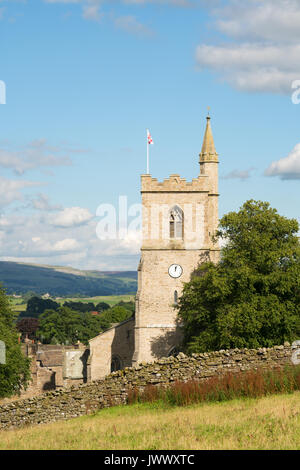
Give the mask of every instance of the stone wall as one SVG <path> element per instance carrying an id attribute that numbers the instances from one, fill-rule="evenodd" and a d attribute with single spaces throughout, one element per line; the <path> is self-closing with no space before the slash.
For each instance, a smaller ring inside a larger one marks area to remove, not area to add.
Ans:
<path id="1" fill-rule="evenodd" d="M 126 403 L 129 389 L 136 388 L 141 390 L 148 384 L 167 385 L 175 381 L 186 381 L 192 379 L 204 380 L 215 375 L 220 375 L 228 371 L 236 372 L 263 367 L 267 368 L 292 364 L 290 356 L 297 354 L 297 346 L 286 345 L 271 348 L 234 350 L 220 351 L 193 355 L 189 357 L 181 353 L 176 357 L 163 358 L 155 362 L 146 364 L 142 363 L 135 367 L 126 368 L 108 375 L 105 379 L 75 387 L 47 392 L 40 396 L 11 402 L 0 406 L 0 429 L 7 429 L 26 425 L 51 422 L 75 417 L 86 414 L 98 409 Z"/>

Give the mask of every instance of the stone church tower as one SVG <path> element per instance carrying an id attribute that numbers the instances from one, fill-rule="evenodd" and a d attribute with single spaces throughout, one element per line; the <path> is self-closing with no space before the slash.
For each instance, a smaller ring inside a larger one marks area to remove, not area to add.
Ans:
<path id="1" fill-rule="evenodd" d="M 218 225 L 218 155 L 215 148 L 209 116 L 208 116 L 202 149 L 199 156 L 200 170 L 199 176 L 189 182 L 175 173 L 161 183 L 147 174 L 141 176 L 141 187 L 143 214 L 143 241 L 141 251 L 141 259 L 138 270 L 138 290 L 136 300 L 135 342 L 134 363 L 151 360 L 171 354 L 180 342 L 182 329 L 176 323 L 177 311 L 174 306 L 182 292 L 183 283 L 188 282 L 191 274 L 200 262 L 209 259 L 215 263 L 219 256 L 219 247 L 211 241 Z"/>
<path id="2" fill-rule="evenodd" d="M 141 250 L 141 257 L 138 269 L 138 291 L 136 297 L 136 309 L 135 318 L 123 322 L 106 331 L 90 341 L 91 380 L 95 380 L 108 374 L 113 370 L 143 362 L 148 362 L 174 353 L 182 338 L 182 329 L 176 320 L 178 311 L 174 308 L 182 292 L 184 282 L 188 282 L 193 271 L 200 263 L 209 259 L 213 262 L 217 262 L 219 258 L 219 246 L 211 241 L 218 225 L 218 155 L 215 148 L 211 127 L 210 116 L 208 116 L 202 148 L 199 158 L 200 168 L 199 176 L 188 182 L 175 173 L 161 183 L 149 174 L 141 175 L 142 212 L 142 224 L 143 238 Z"/>

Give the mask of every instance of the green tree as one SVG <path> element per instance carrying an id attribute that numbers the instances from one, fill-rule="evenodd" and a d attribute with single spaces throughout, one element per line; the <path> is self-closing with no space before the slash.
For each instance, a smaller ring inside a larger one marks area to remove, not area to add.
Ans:
<path id="1" fill-rule="evenodd" d="M 6 351 L 6 364 L 0 364 L 0 397 L 7 397 L 11 395 L 19 393 L 22 387 L 26 388 L 27 385 L 30 378 L 30 361 L 22 353 L 20 345 L 18 342 L 18 334 L 15 325 L 15 321 L 14 314 L 10 307 L 9 302 L 4 290 L 0 287 L 0 340 L 5 343 Z"/>
<path id="2" fill-rule="evenodd" d="M 63 306 L 57 310 L 46 310 L 39 318 L 39 328 L 36 334 L 41 341 L 46 344 L 64 344 L 68 345 L 77 343 L 77 341 L 87 344 L 90 339 L 96 336 L 105 329 L 110 328 L 110 323 L 106 320 L 102 321 L 100 316 L 94 316 L 89 312 L 79 312 Z"/>
<path id="3" fill-rule="evenodd" d="M 108 328 L 113 324 L 122 322 L 132 317 L 132 312 L 126 308 L 121 306 L 115 306 L 107 310 L 105 310 L 100 316 L 100 324 L 102 329 L 104 330 Z"/>
<path id="4" fill-rule="evenodd" d="M 51 299 L 43 299 L 37 296 L 34 296 L 28 300 L 27 305 L 26 311 L 21 313 L 19 316 L 20 318 L 25 317 L 38 318 L 40 314 L 42 314 L 44 311 L 49 309 L 56 310 L 61 306 L 56 302 Z"/>
<path id="5" fill-rule="evenodd" d="M 57 310 L 47 310 L 39 316 L 39 327 L 36 333 L 37 338 L 43 343 L 48 344 L 74 344 L 78 341 L 88 345 L 89 340 L 111 327 L 112 323 L 119 323 L 132 317 L 132 312 L 126 308 L 121 306 L 117 306 L 108 309 L 99 315 L 93 315 L 89 312 L 82 312 L 73 310 L 66 306 L 62 306 Z"/>
<path id="6" fill-rule="evenodd" d="M 121 301 L 114 305 L 114 307 L 123 307 L 128 310 L 133 314 L 134 314 L 135 310 L 135 302 L 133 301 L 124 302 L 126 301 Z"/>
<path id="7" fill-rule="evenodd" d="M 110 309 L 110 305 L 104 302 L 100 302 L 96 305 L 95 310 L 99 312 L 100 312 Z"/>
<path id="8" fill-rule="evenodd" d="M 86 303 L 87 302 L 83 302 L 77 301 L 78 302 L 71 301 L 67 301 L 62 305 L 65 307 L 67 307 L 75 311 L 78 311 L 84 313 L 84 312 L 88 312 L 95 311 L 95 307 L 94 303 L 90 302 Z"/>
<path id="9" fill-rule="evenodd" d="M 297 233 L 299 229 L 298 222 L 294 219 L 289 219 L 280 215 L 266 202 L 250 200 L 245 203 L 238 212 L 231 212 L 221 219 L 216 238 L 225 242 L 225 246 L 221 249 L 221 261 L 216 265 L 209 263 L 201 264 L 192 276 L 191 281 L 184 286 L 183 294 L 179 302 L 179 316 L 184 322 L 184 342 L 187 353 L 230 348 L 255 347 L 268 347 L 296 339 L 300 337 L 300 248 Z"/>

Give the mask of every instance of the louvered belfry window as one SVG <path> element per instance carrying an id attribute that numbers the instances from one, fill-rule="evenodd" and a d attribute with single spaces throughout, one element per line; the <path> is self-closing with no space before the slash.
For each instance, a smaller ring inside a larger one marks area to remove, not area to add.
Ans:
<path id="1" fill-rule="evenodd" d="M 184 222 L 183 212 L 180 207 L 176 206 L 174 206 L 170 211 L 169 224 L 170 222 L 170 238 L 173 239 L 182 239 L 183 237 L 184 230 L 183 229 L 183 220 Z"/>

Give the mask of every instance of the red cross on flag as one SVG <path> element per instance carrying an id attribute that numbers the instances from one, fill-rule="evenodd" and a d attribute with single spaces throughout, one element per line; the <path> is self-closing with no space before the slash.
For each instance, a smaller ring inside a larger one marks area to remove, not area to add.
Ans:
<path id="1" fill-rule="evenodd" d="M 150 144 L 154 144 L 153 140 L 150 133 L 148 129 L 147 130 L 147 138 L 149 146 Z"/>

